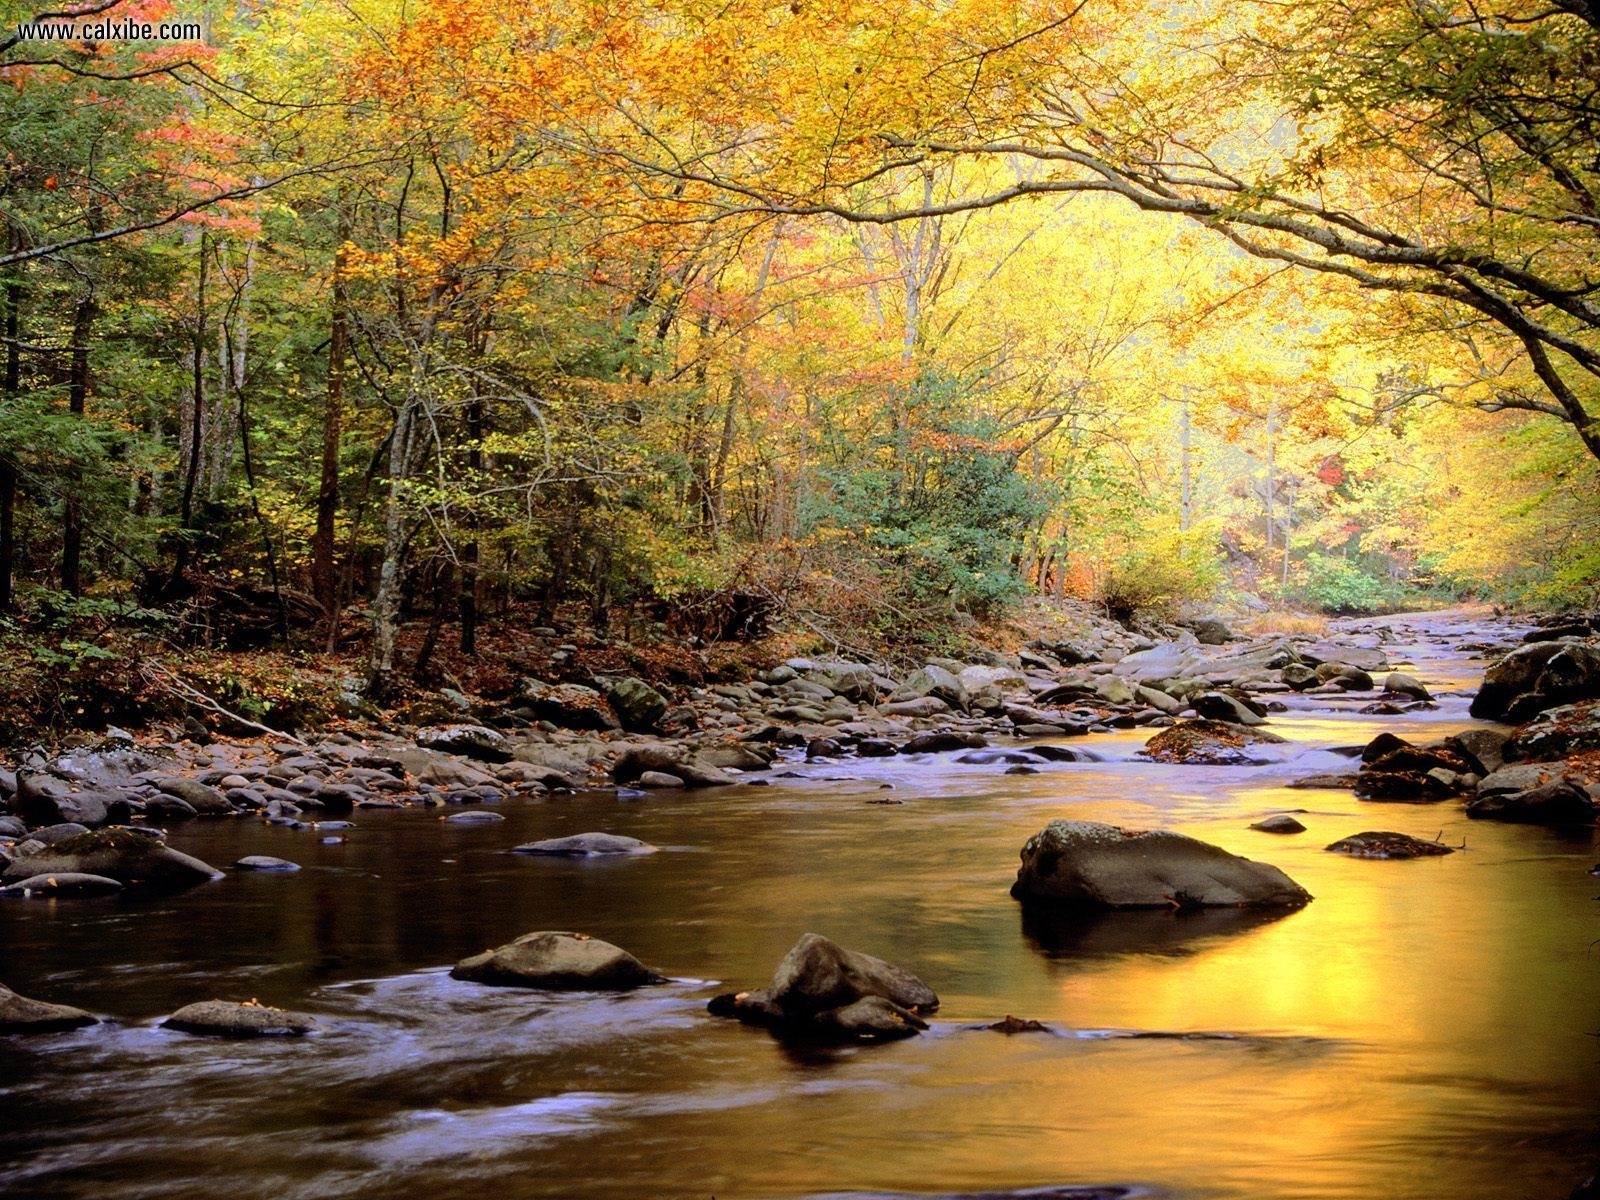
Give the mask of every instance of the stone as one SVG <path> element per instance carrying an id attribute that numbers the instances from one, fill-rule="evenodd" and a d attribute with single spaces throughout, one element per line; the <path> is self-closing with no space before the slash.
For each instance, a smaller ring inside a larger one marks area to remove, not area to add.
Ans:
<path id="1" fill-rule="evenodd" d="M 193 809 L 196 815 L 205 817 L 232 816 L 236 811 L 219 790 L 197 780 L 180 777 L 159 777 L 154 780 L 156 786 L 163 794 L 181 799 Z"/>
<path id="2" fill-rule="evenodd" d="M 1468 803 L 1465 814 L 1470 818 L 1494 820 L 1515 823 L 1549 825 L 1592 824 L 1596 816 L 1596 806 L 1586 790 L 1563 778 L 1524 791 L 1481 796 Z"/>
<path id="3" fill-rule="evenodd" d="M 1320 682 L 1315 669 L 1301 663 L 1292 663 L 1281 668 L 1280 677 L 1282 682 L 1297 691 L 1302 691 L 1315 686 Z"/>
<path id="4" fill-rule="evenodd" d="M 1286 786 L 1295 789 L 1308 789 L 1347 790 L 1355 787 L 1360 777 L 1355 773 L 1321 773 L 1298 778 L 1289 782 Z"/>
<path id="5" fill-rule="evenodd" d="M 1293 834 L 1305 831 L 1306 827 L 1293 816 L 1286 814 L 1276 814 L 1248 826 L 1253 830 L 1277 834 Z"/>
<path id="6" fill-rule="evenodd" d="M 590 832 L 528 843 L 514 847 L 514 853 L 570 857 L 583 857 L 617 855 L 642 855 L 656 852 L 658 848 L 639 839 L 600 832 Z"/>
<path id="7" fill-rule="evenodd" d="M 502 823 L 506 818 L 501 814 L 496 812 L 480 810 L 473 810 L 450 814 L 440 819 L 442 823 L 457 826 L 484 825 Z"/>
<path id="8" fill-rule="evenodd" d="M 655 730 L 669 706 L 667 698 L 648 684 L 634 676 L 607 683 L 607 696 L 623 727 L 634 732 L 650 732 Z"/>
<path id="9" fill-rule="evenodd" d="M 161 841 L 124 827 L 112 827 L 81 834 L 17 859 L 0 877 L 0 883 L 10 884 L 38 875 L 80 873 L 109 877 L 131 887 L 181 888 L 222 878 L 221 873 L 202 861 L 165 846 Z"/>
<path id="10" fill-rule="evenodd" d="M 1406 673 L 1395 671 L 1389 674 L 1385 680 L 1383 690 L 1387 694 L 1407 695 L 1410 699 L 1427 702 L 1432 700 L 1432 696 L 1424 685 L 1414 677 Z"/>
<path id="11" fill-rule="evenodd" d="M 1409 747 L 1411 743 L 1391 733 L 1385 732 L 1376 736 L 1362 749 L 1361 759 L 1364 764 L 1370 764 L 1398 750 Z"/>
<path id="12" fill-rule="evenodd" d="M 987 739 L 980 734 L 954 731 L 937 731 L 919 734 L 907 741 L 900 749 L 901 754 L 939 753 L 965 749 L 981 749 L 988 745 Z"/>
<path id="13" fill-rule="evenodd" d="M 480 725 L 454 724 L 420 728 L 414 736 L 415 743 L 423 749 L 456 755 L 492 763 L 505 763 L 512 759 L 514 749 L 504 734 Z"/>
<path id="14" fill-rule="evenodd" d="M 1583 641 L 1563 640 L 1537 643 L 1515 649 L 1487 668 L 1482 685 L 1469 708 L 1470 716 L 1486 719 L 1525 720 L 1543 709 L 1577 701 L 1600 698 L 1600 648 Z"/>
<path id="15" fill-rule="evenodd" d="M 1219 721 L 1202 719 L 1180 722 L 1162 730 L 1145 742 L 1145 752 L 1153 761 L 1191 765 L 1248 765 L 1258 761 L 1245 750 L 1254 743 L 1276 743 L 1284 741 L 1281 737 L 1261 730 Z"/>
<path id="16" fill-rule="evenodd" d="M 544 720 L 566 729 L 590 731 L 620 730 L 621 725 L 605 696 L 595 688 L 569 683 L 551 685 L 535 679 L 525 679 L 519 682 L 515 703 L 537 720 Z"/>
<path id="17" fill-rule="evenodd" d="M 634 782 L 640 788 L 657 790 L 682 789 L 685 785 L 685 781 L 677 775 L 657 770 L 644 771 Z"/>
<path id="18" fill-rule="evenodd" d="M 60 1032 L 99 1023 L 97 1018 L 81 1009 L 39 1001 L 22 996 L 0 984 L 0 1034 Z"/>
<path id="19" fill-rule="evenodd" d="M 803 674 L 803 678 L 826 688 L 832 693 L 857 703 L 871 703 L 878 695 L 877 673 L 867 664 L 837 660 L 817 664 Z"/>
<path id="20" fill-rule="evenodd" d="M 1246 859 L 1199 840 L 1167 831 L 1135 831 L 1093 822 L 1055 820 L 1028 840 L 1021 852 L 1022 863 L 1011 893 L 1017 899 L 1091 908 L 1300 907 L 1312 900 L 1310 895 L 1278 868 Z"/>
<path id="21" fill-rule="evenodd" d="M 1207 720 L 1227 722 L 1234 725 L 1257 726 L 1264 724 L 1265 718 L 1255 712 L 1244 702 L 1224 692 L 1208 691 L 1192 697 L 1191 704 L 1198 715 Z"/>
<path id="22" fill-rule="evenodd" d="M 581 933 L 542 931 L 527 934 L 498 948 L 462 960 L 449 972 L 453 978 L 495 986 L 514 986 L 555 990 L 620 991 L 665 982 L 665 978 L 643 966 L 635 957 L 616 946 Z"/>
<path id="23" fill-rule="evenodd" d="M 76 872 L 37 875 L 11 883 L 0 889 L 0 895 L 30 897 L 78 896 L 113 893 L 123 890 L 124 885 L 120 881 L 103 876 Z"/>
<path id="24" fill-rule="evenodd" d="M 707 1005 L 710 1013 L 768 1027 L 785 1037 L 830 1042 L 893 1040 L 913 1035 L 928 1028 L 923 1016 L 937 1009 L 939 1001 L 932 989 L 911 973 L 879 958 L 845 949 L 823 936 L 808 933 L 802 936 L 778 966 L 767 989 L 719 995 Z"/>
<path id="25" fill-rule="evenodd" d="M 1233 633 L 1221 618 L 1213 616 L 1199 618 L 1191 624 L 1196 638 L 1201 645 L 1223 645 L 1234 637 Z"/>
<path id="26" fill-rule="evenodd" d="M 1436 841 L 1415 838 L 1401 833 L 1378 831 L 1368 831 L 1347 837 L 1327 846 L 1326 850 L 1355 857 L 1381 859 L 1407 859 L 1451 854 L 1455 849 Z"/>
<path id="27" fill-rule="evenodd" d="M 126 823 L 131 806 L 125 792 L 93 786 L 84 787 L 81 783 L 54 775 L 18 770 L 16 791 L 11 800 L 12 810 L 30 827 L 72 823 L 96 829 L 109 823 Z"/>
<path id="28" fill-rule="evenodd" d="M 900 702 L 929 697 L 936 699 L 956 710 L 965 710 L 968 704 L 968 691 L 958 676 L 944 667 L 929 663 L 906 678 L 891 697 L 891 701 Z"/>
<path id="29" fill-rule="evenodd" d="M 251 1002 L 245 1003 L 211 1000 L 183 1006 L 162 1022 L 162 1026 L 182 1032 L 219 1037 L 240 1038 L 301 1036 L 314 1030 L 318 1025 L 313 1017 Z"/>
<path id="30" fill-rule="evenodd" d="M 766 992 L 775 1005 L 789 1015 L 815 1015 L 869 997 L 880 997 L 915 1012 L 932 1012 L 939 1006 L 938 996 L 921 980 L 904 969 L 873 956 L 845 949 L 822 935 L 807 933 L 798 940 L 775 970 Z"/>
<path id="31" fill-rule="evenodd" d="M 243 871 L 288 873 L 300 870 L 299 865 L 290 861 L 271 856 L 251 855 L 237 860 L 233 865 L 235 869 Z"/>

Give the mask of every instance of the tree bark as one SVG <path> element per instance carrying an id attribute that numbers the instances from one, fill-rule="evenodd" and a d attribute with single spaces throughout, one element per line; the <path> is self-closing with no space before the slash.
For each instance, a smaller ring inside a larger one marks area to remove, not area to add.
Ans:
<path id="1" fill-rule="evenodd" d="M 322 457 L 313 548 L 312 580 L 314 592 L 326 615 L 330 628 L 337 623 L 338 581 L 335 563 L 335 528 L 339 505 L 339 474 L 343 419 L 344 389 L 349 334 L 348 301 L 344 277 L 346 261 L 345 245 L 350 233 L 348 217 L 341 207 L 338 225 L 339 246 L 335 256 L 330 329 L 328 372 L 323 404 Z"/>
<path id="2" fill-rule="evenodd" d="M 9 610 L 13 604 L 16 549 L 14 531 L 15 506 L 18 481 L 16 463 L 9 453 L 0 452 L 0 611 Z M 6 340 L 3 383 L 0 387 L 0 397 L 8 405 L 15 401 L 20 389 L 20 313 L 23 295 L 23 287 L 16 268 L 4 291 L 6 304 L 4 326 Z M 13 250 L 19 246 L 20 238 L 13 232 L 12 242 Z"/>
<path id="3" fill-rule="evenodd" d="M 76 306 L 72 336 L 69 388 L 69 413 L 80 419 L 85 415 L 89 383 L 89 339 L 96 308 L 93 292 L 85 292 Z M 61 570 L 61 587 L 73 595 L 81 594 L 81 566 L 83 535 L 81 487 L 70 487 L 65 500 Z"/>

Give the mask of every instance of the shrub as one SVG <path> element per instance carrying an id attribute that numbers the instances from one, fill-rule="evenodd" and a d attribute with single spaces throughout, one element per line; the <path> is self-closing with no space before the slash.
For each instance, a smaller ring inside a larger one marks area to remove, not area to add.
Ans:
<path id="1" fill-rule="evenodd" d="M 1221 582 L 1222 574 L 1210 531 L 1193 530 L 1162 534 L 1117 558 L 1103 574 L 1096 595 L 1112 618 L 1124 623 L 1139 619 L 1172 619 L 1182 604 L 1211 600 Z"/>

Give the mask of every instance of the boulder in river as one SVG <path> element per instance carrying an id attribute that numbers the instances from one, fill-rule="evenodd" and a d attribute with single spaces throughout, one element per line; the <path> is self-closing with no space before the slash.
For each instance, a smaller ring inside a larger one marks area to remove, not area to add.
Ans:
<path id="1" fill-rule="evenodd" d="M 1301 907 L 1312 897 L 1278 868 L 1249 860 L 1199 840 L 1168 831 L 1138 831 L 1092 822 L 1055 820 L 1028 840 L 1021 851 L 1021 865 L 1010 894 L 1021 900 L 1105 909 L 1228 907 L 1240 906 Z"/>
<path id="2" fill-rule="evenodd" d="M 301 870 L 299 865 L 291 861 L 271 856 L 251 855 L 237 860 L 233 865 L 236 870 L 256 872 L 274 872 L 287 873 Z"/>
<path id="3" fill-rule="evenodd" d="M 885 1041 L 912 1036 L 928 1027 L 922 1018 L 937 1009 L 939 1001 L 932 989 L 910 972 L 873 956 L 849 950 L 818 934 L 804 934 L 777 967 L 767 989 L 719 995 L 707 1005 L 711 1013 L 765 1026 L 787 1036 L 840 1041 Z"/>
<path id="4" fill-rule="evenodd" d="M 622 855 L 639 855 L 653 853 L 659 848 L 638 839 L 601 832 L 590 832 L 558 838 L 546 839 L 513 847 L 515 852 L 524 854 L 575 857 Z"/>
<path id="5" fill-rule="evenodd" d="M 1306 827 L 1292 815 L 1286 814 L 1276 814 L 1249 825 L 1252 830 L 1277 834 L 1293 834 L 1305 831 Z"/>
<path id="6" fill-rule="evenodd" d="M 81 1009 L 39 1001 L 22 996 L 0 984 L 0 1034 L 53 1032 L 73 1029 L 98 1023 L 99 1019 Z"/>
<path id="7" fill-rule="evenodd" d="M 1413 676 L 1403 672 L 1393 671 L 1386 677 L 1383 690 L 1386 694 L 1406 696 L 1411 699 L 1425 702 L 1433 700 L 1431 694 L 1423 684 Z"/>
<path id="8" fill-rule="evenodd" d="M 221 878 L 222 874 L 204 862 L 166 846 L 160 840 L 124 827 L 112 827 L 75 835 L 33 854 L 20 857 L 0 877 L 0 882 L 13 883 L 37 875 L 76 873 L 106 876 L 127 885 L 156 888 L 181 888 Z"/>
<path id="9" fill-rule="evenodd" d="M 1197 714 L 1204 719 L 1224 722 L 1236 725 L 1257 726 L 1264 723 L 1265 718 L 1244 701 L 1236 697 L 1220 691 L 1208 691 L 1193 697 L 1190 702 Z"/>
<path id="10" fill-rule="evenodd" d="M 163 1027 L 189 1033 L 221 1037 L 242 1038 L 300 1036 L 316 1029 L 316 1021 L 309 1016 L 251 1002 L 246 1003 L 212 1000 L 190 1004 L 176 1011 L 162 1023 Z"/>
<path id="11" fill-rule="evenodd" d="M 120 791 L 97 787 L 84 788 L 72 781 L 53 775 L 18 770 L 16 791 L 11 801 L 13 809 L 29 827 L 47 826 L 65 823 L 77 823 L 89 828 L 96 828 L 109 823 L 125 823 L 131 810 L 127 796 Z"/>
<path id="12" fill-rule="evenodd" d="M 620 991 L 665 982 L 665 978 L 641 964 L 635 957 L 616 946 L 582 933 L 542 931 L 529 933 L 495 949 L 459 961 L 450 973 L 453 978 L 495 986 L 509 986 L 559 990 Z"/>
<path id="13" fill-rule="evenodd" d="M 1250 764 L 1258 761 L 1245 750 L 1253 743 L 1280 743 L 1285 740 L 1277 735 L 1261 730 L 1216 720 L 1201 719 L 1180 722 L 1162 730 L 1147 741 L 1145 752 L 1151 759 L 1160 762 L 1196 765 L 1233 765 Z"/>
<path id="14" fill-rule="evenodd" d="M 1600 647 L 1589 641 L 1565 640 L 1535 643 L 1517 648 L 1486 669 L 1482 686 L 1468 709 L 1472 716 L 1486 719 L 1527 720 L 1543 709 L 1584 700 L 1600 699 Z"/>
<path id="15" fill-rule="evenodd" d="M 1473 800 L 1466 807 L 1466 815 L 1470 818 L 1494 820 L 1513 823 L 1551 825 L 1590 824 L 1596 819 L 1596 807 L 1587 790 L 1565 779 L 1559 779 L 1524 791 L 1486 795 Z"/>
<path id="16" fill-rule="evenodd" d="M 1355 857 L 1379 859 L 1407 859 L 1451 854 L 1455 849 L 1437 841 L 1416 838 L 1402 833 L 1382 831 L 1369 831 L 1349 836 L 1327 846 L 1326 850 Z"/>

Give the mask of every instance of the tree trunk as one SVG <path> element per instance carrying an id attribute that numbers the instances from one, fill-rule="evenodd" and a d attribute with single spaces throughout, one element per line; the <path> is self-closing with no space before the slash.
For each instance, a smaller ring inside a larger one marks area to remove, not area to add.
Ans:
<path id="1" fill-rule="evenodd" d="M 91 291 L 81 297 L 76 308 L 72 336 L 69 390 L 69 412 L 80 419 L 85 415 L 89 383 L 89 338 L 95 313 L 95 300 Z M 81 565 L 83 534 L 81 487 L 70 487 L 65 502 L 61 572 L 61 587 L 73 596 L 81 594 Z"/>
<path id="2" fill-rule="evenodd" d="M 196 320 L 192 335 L 192 399 L 184 480 L 181 502 L 177 552 L 167 590 L 170 595 L 176 595 L 181 588 L 193 554 L 192 525 L 194 495 L 199 478 L 204 442 L 204 373 L 206 328 L 206 296 L 208 237 L 203 228 L 200 233 L 197 278 Z"/>
<path id="3" fill-rule="evenodd" d="M 10 610 L 14 599 L 15 548 L 14 525 L 17 478 L 16 464 L 10 453 L 0 452 L 0 611 Z M 9 405 L 15 401 L 20 389 L 20 315 L 23 293 L 22 281 L 15 274 L 6 286 L 4 327 L 6 339 L 3 382 L 0 386 L 0 400 Z M 12 238 L 13 250 L 20 249 L 20 237 L 14 232 Z"/>
<path id="4" fill-rule="evenodd" d="M 349 331 L 348 322 L 348 303 L 344 278 L 346 259 L 344 246 L 349 236 L 348 217 L 341 208 L 338 226 L 339 247 L 335 257 L 330 330 L 328 372 L 323 405 L 322 456 L 313 549 L 312 581 L 313 591 L 323 608 L 331 627 L 337 623 L 338 581 L 335 565 L 335 526 L 339 504 L 339 473 L 343 418 L 344 388 Z"/>
<path id="5" fill-rule="evenodd" d="M 475 655 L 479 607 L 478 601 L 480 548 L 476 535 L 477 515 L 469 510 L 465 525 L 474 532 L 463 548 L 460 557 L 462 569 L 457 599 L 460 629 L 459 649 L 463 655 Z M 483 465 L 481 442 L 485 432 L 485 414 L 482 400 L 475 395 L 468 409 L 468 429 L 469 445 L 467 458 L 470 486 L 476 488 Z"/>
<path id="6" fill-rule="evenodd" d="M 388 495 L 386 499 L 384 549 L 379 575 L 379 586 L 372 606 L 373 638 L 368 677 L 368 694 L 375 702 L 382 703 L 392 691 L 396 642 L 403 579 L 402 562 L 406 542 L 405 531 L 404 490 L 410 474 L 412 429 L 417 400 L 414 394 L 407 397 L 397 415 L 390 446 Z"/>

